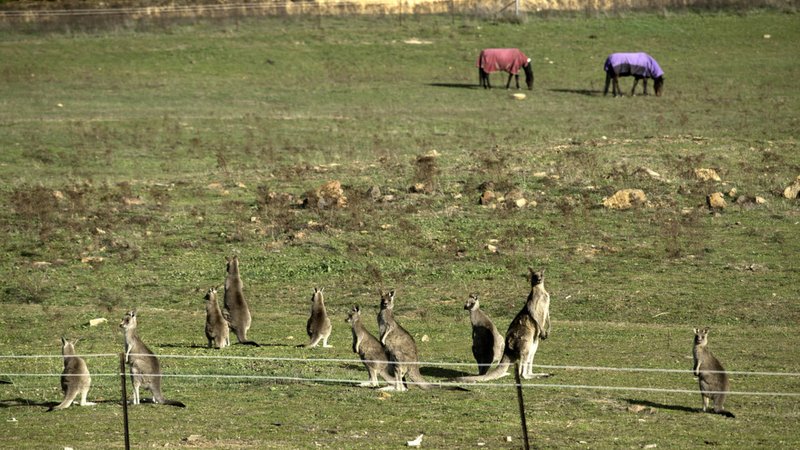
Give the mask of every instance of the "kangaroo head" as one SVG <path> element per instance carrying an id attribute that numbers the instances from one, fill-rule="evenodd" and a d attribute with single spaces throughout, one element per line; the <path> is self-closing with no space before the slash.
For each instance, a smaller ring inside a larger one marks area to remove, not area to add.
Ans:
<path id="1" fill-rule="evenodd" d="M 545 270 L 543 269 L 539 271 L 535 271 L 534 269 L 529 267 L 529 271 L 531 282 L 531 287 L 536 286 L 544 282 L 544 274 Z"/>
<path id="2" fill-rule="evenodd" d="M 465 311 L 466 310 L 471 310 L 469 311 L 475 310 L 479 308 L 479 301 L 478 294 L 472 293 L 474 294 L 470 294 L 464 306 Z"/>
<path id="3" fill-rule="evenodd" d="M 350 311 L 345 321 L 352 324 L 359 320 L 360 320 L 360 307 L 356 304 Z"/>
<path id="4" fill-rule="evenodd" d="M 61 337 L 62 345 L 62 355 L 74 355 L 75 353 L 74 346 L 80 339 L 70 340 L 64 337 Z"/>
<path id="5" fill-rule="evenodd" d="M 389 292 L 381 294 L 381 300 L 380 305 L 381 309 L 393 309 L 395 292 L 394 290 L 389 291 Z"/>
<path id="6" fill-rule="evenodd" d="M 311 298 L 312 303 L 317 301 L 318 300 L 324 300 L 323 294 L 324 288 L 318 288 L 314 287 L 314 292 Z"/>
<path id="7" fill-rule="evenodd" d="M 124 317 L 119 325 L 121 329 L 122 328 L 126 330 L 135 328 L 137 324 L 136 314 L 136 310 L 130 310 Z"/>
<path id="8" fill-rule="evenodd" d="M 239 264 L 238 255 L 234 255 L 234 256 L 230 258 L 226 257 L 226 270 L 229 275 L 239 275 Z"/>
<path id="9" fill-rule="evenodd" d="M 707 344 L 707 337 L 709 330 L 708 328 L 704 328 L 700 329 L 695 327 L 694 332 L 695 335 L 694 340 L 695 345 L 703 346 Z"/>
<path id="10" fill-rule="evenodd" d="M 217 290 L 213 287 L 209 289 L 204 297 L 205 300 L 210 301 L 214 301 L 216 298 Z"/>

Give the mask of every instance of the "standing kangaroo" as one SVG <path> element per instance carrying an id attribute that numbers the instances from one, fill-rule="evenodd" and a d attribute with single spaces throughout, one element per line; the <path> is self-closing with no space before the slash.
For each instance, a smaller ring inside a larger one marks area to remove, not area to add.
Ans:
<path id="1" fill-rule="evenodd" d="M 703 404 L 703 411 L 706 412 L 711 401 L 713 401 L 713 411 L 718 414 L 733 418 L 734 414 L 724 410 L 724 403 L 729 387 L 729 380 L 724 368 L 720 362 L 707 347 L 707 342 L 708 328 L 700 329 L 694 328 L 693 367 L 693 375 L 698 378 Z"/>
<path id="2" fill-rule="evenodd" d="M 311 313 L 306 325 L 306 330 L 311 342 L 304 347 L 316 347 L 321 339 L 325 348 L 332 347 L 327 342 L 332 330 L 332 325 L 325 308 L 323 292 L 324 288 L 320 289 L 314 287 L 314 292 L 311 298 Z"/>
<path id="3" fill-rule="evenodd" d="M 420 372 L 417 347 L 413 337 L 394 319 L 393 312 L 395 290 L 387 293 L 381 293 L 380 311 L 377 318 L 380 332 L 380 341 L 384 346 L 391 362 L 394 366 L 394 385 L 382 389 L 402 391 L 407 390 L 403 380 L 406 376 L 412 382 L 423 389 L 428 389 L 433 386 L 424 380 Z"/>
<path id="4" fill-rule="evenodd" d="M 247 345 L 260 346 L 256 342 L 248 340 L 246 336 L 251 324 L 251 314 L 247 303 L 243 294 L 243 285 L 239 271 L 239 264 L 238 255 L 231 258 L 226 258 L 227 263 L 226 268 L 227 274 L 224 286 L 224 303 L 223 314 L 228 323 L 231 330 L 235 332 L 239 343 Z"/>
<path id="5" fill-rule="evenodd" d="M 533 374 L 533 360 L 540 341 L 547 338 L 550 329 L 549 306 L 550 297 L 544 286 L 544 270 L 537 272 L 529 268 L 531 283 L 531 291 L 524 306 L 510 324 L 505 337 L 505 348 L 499 365 L 485 374 L 474 376 L 458 377 L 456 381 L 466 382 L 487 381 L 494 380 L 507 375 L 510 365 L 519 362 L 519 374 L 522 378 L 529 379 L 536 377 L 546 377 L 550 374 Z"/>
<path id="6" fill-rule="evenodd" d="M 504 339 L 490 319 L 480 308 L 478 294 L 471 294 L 463 307 L 470 312 L 470 319 L 472 326 L 472 352 L 478 365 L 478 371 L 479 375 L 485 374 L 495 362 L 499 362 L 503 356 L 504 344 Z"/>
<path id="7" fill-rule="evenodd" d="M 155 355 L 137 335 L 137 317 L 134 309 L 125 315 L 119 326 L 123 329 L 125 341 L 124 349 L 126 362 L 128 363 L 133 386 L 133 400 L 132 404 L 136 405 L 140 403 L 140 387 L 150 390 L 153 395 L 153 402 L 173 406 L 186 407 L 182 402 L 165 399 L 161 391 L 161 384 L 162 374 L 159 362 Z"/>
<path id="8" fill-rule="evenodd" d="M 359 306 L 354 306 L 348 314 L 346 321 L 351 324 L 352 329 L 353 343 L 352 347 L 353 351 L 358 354 L 361 360 L 367 369 L 369 377 L 369 381 L 361 383 L 358 386 L 367 387 L 373 387 L 378 386 L 378 374 L 389 383 L 393 385 L 395 381 L 393 374 L 388 362 L 385 348 L 381 344 L 366 328 L 361 319 L 361 311 Z"/>
<path id="9" fill-rule="evenodd" d="M 80 406 L 92 406 L 96 403 L 86 401 L 87 395 L 91 385 L 91 377 L 85 362 L 82 358 L 75 356 L 75 351 L 74 346 L 79 339 L 71 341 L 62 336 L 62 351 L 64 366 L 61 378 L 61 386 L 64 396 L 63 401 L 59 404 L 48 409 L 48 411 L 54 411 L 69 408 L 78 394 L 81 394 Z"/>
<path id="10" fill-rule="evenodd" d="M 224 318 L 218 304 L 216 296 L 217 292 L 216 288 L 210 288 L 207 292 L 204 298 L 207 312 L 205 328 L 205 334 L 208 340 L 208 348 L 212 347 L 218 349 L 224 348 L 230 346 L 229 329 L 228 323 Z"/>

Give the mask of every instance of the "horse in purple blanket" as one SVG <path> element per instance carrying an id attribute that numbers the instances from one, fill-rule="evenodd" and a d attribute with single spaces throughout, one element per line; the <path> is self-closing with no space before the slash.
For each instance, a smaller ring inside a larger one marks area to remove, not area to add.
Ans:
<path id="1" fill-rule="evenodd" d="M 613 96 L 622 95 L 618 80 L 619 76 L 634 76 L 634 83 L 631 92 L 632 97 L 639 80 L 643 80 L 643 94 L 647 96 L 647 79 L 651 77 L 654 81 L 654 88 L 656 96 L 661 96 L 663 90 L 664 78 L 664 73 L 656 61 L 648 53 L 613 53 L 608 56 L 604 64 L 604 70 L 606 73 L 604 95 L 608 94 L 609 85 L 613 80 L 613 85 L 612 92 Z"/>
<path id="2" fill-rule="evenodd" d="M 487 89 L 491 88 L 489 78 L 489 74 L 496 71 L 504 71 L 510 74 L 505 89 L 509 89 L 512 77 L 515 77 L 516 83 L 516 88 L 520 89 L 518 69 L 522 68 L 525 73 L 528 90 L 532 90 L 534 79 L 532 68 L 531 61 L 523 52 L 515 48 L 489 48 L 481 51 L 477 63 L 479 70 L 479 81 L 481 86 Z"/>

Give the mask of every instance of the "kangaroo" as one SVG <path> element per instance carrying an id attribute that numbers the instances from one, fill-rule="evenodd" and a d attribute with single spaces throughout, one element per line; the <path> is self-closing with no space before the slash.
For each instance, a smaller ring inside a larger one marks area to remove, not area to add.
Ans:
<path id="1" fill-rule="evenodd" d="M 311 342 L 302 347 L 316 347 L 321 340 L 325 348 L 333 347 L 327 343 L 332 330 L 332 325 L 325 308 L 323 292 L 324 288 L 320 289 L 314 287 L 314 292 L 311 298 L 311 313 L 306 325 L 306 330 Z"/>
<path id="2" fill-rule="evenodd" d="M 713 412 L 732 418 L 736 416 L 732 412 L 725 411 L 723 406 L 729 387 L 729 379 L 725 370 L 720 362 L 712 353 L 707 346 L 708 341 L 707 337 L 709 329 L 705 328 L 701 329 L 694 328 L 693 367 L 693 375 L 698 378 L 701 395 L 703 402 L 703 412 L 707 411 L 710 403 L 713 399 Z"/>
<path id="3" fill-rule="evenodd" d="M 462 382 L 491 381 L 507 375 L 510 365 L 519 362 L 518 370 L 521 377 L 527 379 L 550 376 L 550 374 L 533 374 L 533 360 L 541 339 L 545 339 L 549 334 L 550 321 L 549 316 L 549 302 L 550 298 L 544 286 L 544 270 L 537 272 L 529 268 L 531 283 L 531 291 L 524 306 L 510 324 L 505 337 L 505 347 L 499 365 L 483 375 L 460 377 L 455 380 Z"/>
<path id="4" fill-rule="evenodd" d="M 365 387 L 373 387 L 378 386 L 378 375 L 380 375 L 384 380 L 393 385 L 395 381 L 392 369 L 388 362 L 385 348 L 381 344 L 366 328 L 361 319 L 361 312 L 360 307 L 355 305 L 348 314 L 346 321 L 351 324 L 353 340 L 353 352 L 357 353 L 367 369 L 369 377 L 369 381 L 361 383 L 358 386 Z"/>
<path id="5" fill-rule="evenodd" d="M 205 295 L 206 314 L 205 334 L 208 340 L 208 348 L 212 347 L 218 349 L 224 348 L 230 345 L 229 328 L 228 323 L 224 318 L 218 304 L 216 296 L 217 292 L 216 288 L 210 288 Z"/>
<path id="6" fill-rule="evenodd" d="M 80 406 L 92 406 L 96 404 L 86 400 L 91 384 L 91 378 L 85 361 L 76 355 L 74 346 L 79 339 L 71 341 L 61 337 L 64 366 L 61 378 L 61 387 L 64 394 L 64 400 L 58 405 L 50 407 L 47 411 L 54 411 L 69 408 L 78 394 L 81 394 Z"/>
<path id="7" fill-rule="evenodd" d="M 417 346 L 412 336 L 394 319 L 393 313 L 395 291 L 381 294 L 380 310 L 377 318 L 380 332 L 380 342 L 385 348 L 390 361 L 394 365 L 394 385 L 382 389 L 403 391 L 407 390 L 403 381 L 405 377 L 423 389 L 428 389 L 433 386 L 424 380 L 419 369 Z"/>
<path id="8" fill-rule="evenodd" d="M 471 294 L 464 305 L 464 309 L 470 311 L 470 319 L 472 326 L 472 352 L 478 365 L 478 371 L 479 375 L 485 374 L 494 363 L 500 361 L 502 357 L 505 344 L 504 339 L 490 319 L 480 308 L 478 294 Z"/>
<path id="9" fill-rule="evenodd" d="M 242 293 L 243 285 L 239 271 L 239 264 L 238 255 L 231 258 L 226 258 L 227 264 L 226 266 L 227 274 L 224 287 L 224 303 L 223 314 L 231 330 L 235 333 L 240 344 L 259 346 L 256 342 L 248 340 L 246 336 L 251 324 L 251 314 L 247 303 Z"/>
<path id="10" fill-rule="evenodd" d="M 125 342 L 124 348 L 126 361 L 130 368 L 130 373 L 133 386 L 133 405 L 140 404 L 140 387 L 150 390 L 153 395 L 153 402 L 163 404 L 181 407 L 186 407 L 182 402 L 165 399 L 161 391 L 161 383 L 162 375 L 159 362 L 155 355 L 137 335 L 137 320 L 136 311 L 132 310 L 126 314 L 119 326 L 123 329 Z"/>

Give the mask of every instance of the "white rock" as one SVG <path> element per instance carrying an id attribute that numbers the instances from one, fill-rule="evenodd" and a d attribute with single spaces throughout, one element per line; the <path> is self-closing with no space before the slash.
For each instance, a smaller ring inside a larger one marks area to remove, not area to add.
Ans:
<path id="1" fill-rule="evenodd" d="M 89 321 L 89 325 L 93 327 L 107 322 L 107 319 L 105 318 L 94 318 L 96 319 L 92 319 Z"/>
<path id="2" fill-rule="evenodd" d="M 407 441 L 407 446 L 412 447 L 420 447 L 424 434 L 421 434 L 414 439 L 415 440 Z"/>

